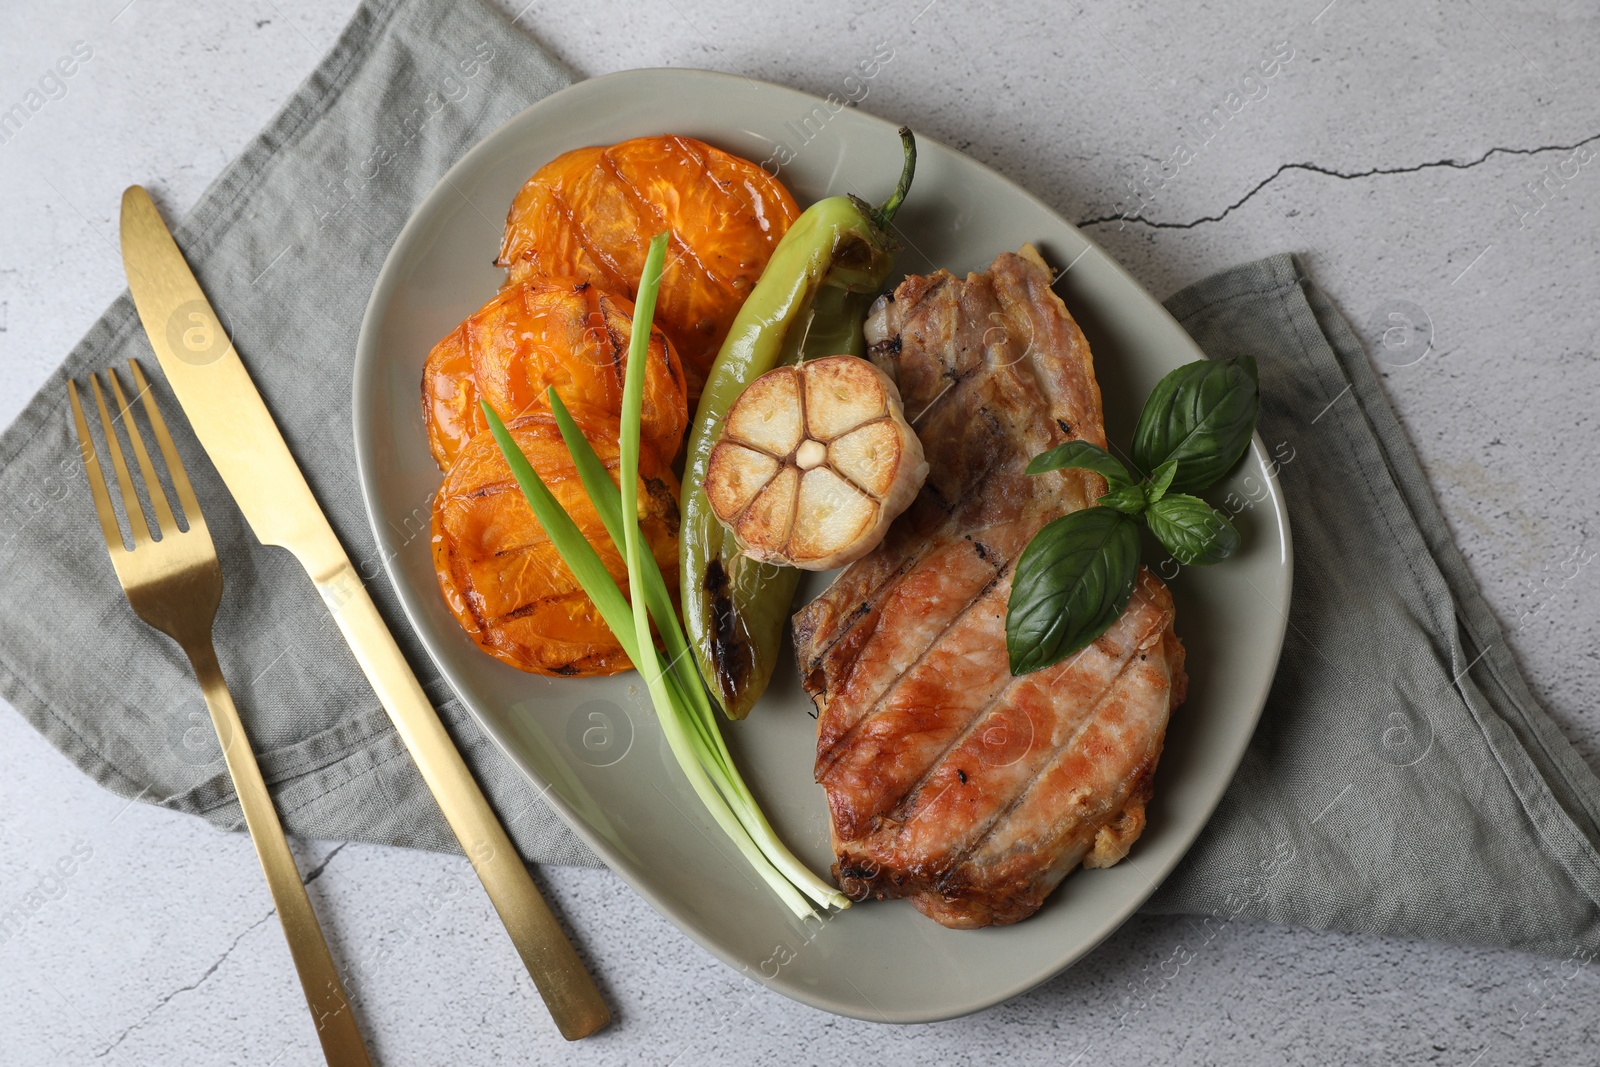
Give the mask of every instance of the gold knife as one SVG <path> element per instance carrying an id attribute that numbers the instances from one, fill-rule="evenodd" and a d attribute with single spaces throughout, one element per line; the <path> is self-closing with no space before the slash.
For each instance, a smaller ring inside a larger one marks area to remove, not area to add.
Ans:
<path id="1" fill-rule="evenodd" d="M 260 542 L 288 549 L 309 573 L 473 866 L 564 1038 L 575 1041 L 607 1025 L 610 1011 L 542 897 L 372 602 L 216 315 L 145 189 L 135 184 L 122 198 L 121 247 L 130 290 L 151 346 L 194 431 Z"/>

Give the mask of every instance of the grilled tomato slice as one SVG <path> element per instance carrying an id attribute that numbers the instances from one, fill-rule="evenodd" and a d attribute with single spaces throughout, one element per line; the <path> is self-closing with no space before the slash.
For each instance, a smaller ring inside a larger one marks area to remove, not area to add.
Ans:
<path id="1" fill-rule="evenodd" d="M 785 187 L 757 165 L 684 136 L 655 136 L 566 152 L 536 172 L 516 196 L 509 213 L 499 260 L 512 285 L 540 275 L 574 275 L 611 292 L 634 297 L 650 238 L 665 229 L 672 234 L 661 287 L 656 320 L 678 350 L 688 381 L 689 403 L 694 404 L 736 312 L 760 276 L 773 250 L 799 212 Z"/>
<path id="2" fill-rule="evenodd" d="M 528 507 L 491 433 L 472 436 L 454 460 L 434 501 L 431 527 L 434 565 L 444 599 L 462 627 L 485 652 L 526 672 L 556 676 L 608 675 L 632 668 L 629 660 Z M 608 570 L 627 593 L 627 567 L 588 498 L 552 415 L 540 412 L 512 424 L 509 431 L 543 481 L 597 551 Z M 640 449 L 639 519 L 646 543 L 671 587 L 677 583 L 678 481 L 648 444 Z M 614 479 L 619 467 L 616 420 L 594 419 L 586 435 Z"/>
<path id="3" fill-rule="evenodd" d="M 573 278 L 537 278 L 506 288 L 435 345 L 424 367 L 423 388 L 424 414 L 433 455 L 442 470 L 448 470 L 468 440 L 487 427 L 477 401 L 486 399 L 507 424 L 538 411 L 549 411 L 546 389 L 554 385 L 579 425 L 588 432 L 595 421 L 618 418 L 634 308 L 630 300 L 603 292 L 596 285 Z M 676 354 L 663 333 L 653 328 L 643 402 L 641 438 L 656 454 L 670 462 L 680 446 L 688 415 L 684 375 Z"/>

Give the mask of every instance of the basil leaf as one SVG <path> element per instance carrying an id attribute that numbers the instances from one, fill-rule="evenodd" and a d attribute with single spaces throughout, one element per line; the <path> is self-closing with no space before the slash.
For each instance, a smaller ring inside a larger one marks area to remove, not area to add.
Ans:
<path id="1" fill-rule="evenodd" d="M 1100 497 L 1095 503 L 1099 506 L 1108 507 L 1130 516 L 1135 516 L 1147 507 L 1146 489 L 1140 484 L 1131 484 L 1115 488 Z"/>
<path id="2" fill-rule="evenodd" d="M 1185 565 L 1207 565 L 1216 563 L 1233 555 L 1240 545 L 1240 535 L 1228 519 L 1197 497 L 1178 493 L 1167 495 L 1149 506 L 1144 515 L 1146 523 L 1151 531 L 1179 563 Z"/>
<path id="3" fill-rule="evenodd" d="M 1094 507 L 1067 514 L 1047 523 L 1030 542 L 1017 562 L 1006 617 L 1007 650 L 1013 676 L 1049 667 L 1093 642 L 1120 616 L 1129 601 L 1137 574 L 1139 550 L 1138 524 L 1131 518 L 1113 509 Z"/>
<path id="4" fill-rule="evenodd" d="M 1136 428 L 1132 448 L 1134 463 L 1143 470 L 1153 470 L 1170 461 L 1178 465 L 1169 488 L 1179 492 L 1199 492 L 1211 486 L 1236 463 L 1249 444 L 1260 405 L 1254 361 L 1247 357 L 1223 361 L 1202 360 L 1181 367 L 1164 377 L 1148 397 Z"/>
<path id="5" fill-rule="evenodd" d="M 1169 488 L 1175 475 L 1177 467 L 1176 461 L 1169 460 L 1156 469 L 1148 481 L 1145 493 L 1148 503 L 1155 503 L 1163 497 Z"/>
<path id="6" fill-rule="evenodd" d="M 1108 452 L 1085 441 L 1074 440 L 1062 444 L 1033 458 L 1026 468 L 1026 474 L 1035 475 L 1054 470 L 1067 469 L 1088 469 L 1104 476 L 1112 488 L 1131 484 L 1133 479 L 1123 464 Z"/>

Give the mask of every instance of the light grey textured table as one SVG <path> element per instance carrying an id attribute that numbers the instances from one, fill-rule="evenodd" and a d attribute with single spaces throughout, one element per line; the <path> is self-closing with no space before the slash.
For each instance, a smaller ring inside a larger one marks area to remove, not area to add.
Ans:
<path id="1" fill-rule="evenodd" d="M 1588 760 L 1600 762 L 1600 614 L 1594 521 L 1600 226 L 1600 162 L 1578 167 L 1573 146 L 1600 148 L 1599 21 L 1592 4 L 1380 4 L 1373 0 L 1031 5 L 904 0 L 872 9 L 831 0 L 777 10 L 685 0 L 511 3 L 507 12 L 581 75 L 656 64 L 718 67 L 826 94 L 881 43 L 894 52 L 862 104 L 985 160 L 1078 221 L 1159 295 L 1238 261 L 1290 248 L 1375 342 L 1394 311 L 1431 323 L 1432 348 L 1387 349 L 1385 380 L 1466 554 L 1536 691 Z M 604 870 L 549 869 L 538 876 L 606 986 L 619 1023 L 581 1046 L 564 1048 L 510 951 L 464 860 L 416 852 L 318 843 L 296 846 L 337 956 L 363 977 L 353 991 L 376 1057 L 388 1064 L 535 1062 L 696 1064 L 973 1062 L 1118 1064 L 1415 1062 L 1468 1065 L 1593 1062 L 1600 1042 L 1600 971 L 1521 954 L 1233 923 L 1207 942 L 1185 919 L 1136 919 L 1077 967 L 1035 991 L 978 1017 L 911 1029 L 837 1020 L 779 998 L 710 959 Z M 313 1064 L 321 1061 L 248 839 L 102 793 L 6 709 L 0 712 L 0 911 L 51 890 L 23 930 L 0 937 L 0 1064 Z M 79 40 L 94 54 L 0 151 L 0 422 L 7 422 L 125 282 L 114 243 L 119 190 L 138 180 L 184 211 L 323 55 L 353 5 L 287 0 L 208 5 L 162 0 L 61 0 L 0 10 L 0 110 L 19 100 Z M 1216 136 L 1185 161 L 1173 149 L 1214 106 L 1228 115 Z M 1284 41 L 1294 56 L 1270 82 L 1243 80 Z M 1130 182 L 1147 191 L 1145 221 L 1118 220 L 1136 201 Z M 48 883 L 44 873 L 62 857 L 76 857 L 72 876 Z"/>

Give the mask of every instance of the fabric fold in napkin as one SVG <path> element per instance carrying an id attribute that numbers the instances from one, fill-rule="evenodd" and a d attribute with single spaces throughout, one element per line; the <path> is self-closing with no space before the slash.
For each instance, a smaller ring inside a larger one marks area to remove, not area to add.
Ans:
<path id="1" fill-rule="evenodd" d="M 1535 701 L 1452 539 L 1419 464 L 1357 337 L 1292 256 L 1280 255 L 1214 275 L 1170 297 L 1165 304 L 1211 357 L 1251 352 L 1260 367 L 1262 404 L 1257 430 L 1277 464 L 1293 535 L 1294 584 L 1285 644 L 1266 708 L 1236 778 L 1194 847 L 1146 909 L 1226 918 L 1238 914 L 1284 923 L 1521 948 L 1589 960 L 1600 945 L 1600 781 Z"/>
<path id="2" fill-rule="evenodd" d="M 1279 460 L 1295 541 L 1295 589 L 1283 659 L 1256 737 L 1215 818 L 1148 908 L 1228 920 L 1240 915 L 1296 924 L 1517 947 L 1586 958 L 1600 947 L 1600 783 L 1532 698 L 1455 545 L 1357 339 L 1287 254 L 1223 273 L 1175 295 L 1167 305 L 1212 356 L 1251 351 L 1262 369 L 1261 437 Z M 176 234 L 350 555 L 367 575 L 378 558 L 356 484 L 348 395 L 357 331 L 377 271 L 406 218 L 452 162 L 511 115 L 571 80 L 523 34 L 475 0 L 367 2 L 338 44 L 279 115 L 203 196 Z M 138 358 L 155 367 L 128 296 L 118 298 L 0 441 L 0 692 L 80 768 L 111 790 L 241 830 L 243 823 L 197 688 L 178 650 L 134 620 L 106 559 L 70 426 L 64 380 Z M 257 545 L 163 386 L 157 384 L 223 561 L 227 588 L 215 635 L 220 657 L 288 831 L 304 838 L 354 839 L 451 851 L 455 841 L 304 573 L 286 553 Z M 541 864 L 597 862 L 456 704 L 410 633 L 385 578 L 368 586 L 524 856 Z"/>

